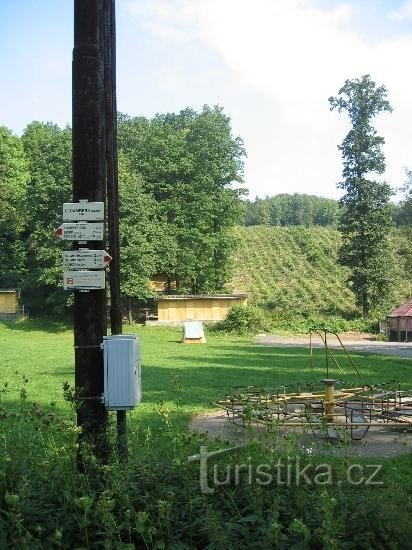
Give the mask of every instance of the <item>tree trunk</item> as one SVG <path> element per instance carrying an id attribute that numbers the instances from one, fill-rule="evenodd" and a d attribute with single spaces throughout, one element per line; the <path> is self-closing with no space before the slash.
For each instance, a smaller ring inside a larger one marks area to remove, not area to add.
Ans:
<path id="1" fill-rule="evenodd" d="M 362 305 L 363 317 L 366 318 L 368 317 L 369 313 L 368 296 L 367 289 L 364 288 L 362 292 Z"/>
<path id="2" fill-rule="evenodd" d="M 129 297 L 128 302 L 128 321 L 130 325 L 133 323 L 132 312 L 132 301 L 131 297 Z"/>

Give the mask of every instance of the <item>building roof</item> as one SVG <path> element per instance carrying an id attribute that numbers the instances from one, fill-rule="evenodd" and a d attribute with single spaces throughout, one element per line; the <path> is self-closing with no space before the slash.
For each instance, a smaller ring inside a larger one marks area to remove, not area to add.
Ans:
<path id="1" fill-rule="evenodd" d="M 157 301 L 166 300 L 177 300 L 210 299 L 214 300 L 219 299 L 230 299 L 247 298 L 247 294 L 228 294 L 224 295 L 161 295 L 156 297 Z"/>
<path id="2" fill-rule="evenodd" d="M 412 317 L 412 300 L 409 300 L 409 301 L 393 310 L 389 315 L 390 318 L 397 317 Z"/>

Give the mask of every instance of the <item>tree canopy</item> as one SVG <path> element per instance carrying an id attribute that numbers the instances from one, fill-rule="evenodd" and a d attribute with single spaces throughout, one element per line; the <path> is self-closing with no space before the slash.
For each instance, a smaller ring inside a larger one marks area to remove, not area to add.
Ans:
<path id="1" fill-rule="evenodd" d="M 339 217 L 339 207 L 338 202 L 334 200 L 313 195 L 301 194 L 296 193 L 294 194 L 278 194 L 272 197 L 267 197 L 263 199 L 256 197 L 254 201 L 248 200 L 244 201 L 244 219 L 243 223 L 247 226 L 256 225 L 291 226 L 301 225 L 307 227 L 315 225 L 324 226 L 336 225 Z"/>
<path id="2" fill-rule="evenodd" d="M 383 86 L 377 87 L 368 74 L 359 78 L 345 81 L 337 96 L 329 98 L 331 110 L 346 111 L 352 126 L 339 148 L 343 159 L 343 180 L 337 185 L 346 192 L 340 201 L 343 208 L 339 226 L 343 239 L 343 243 L 340 252 L 340 262 L 351 269 L 349 281 L 364 315 L 368 315 L 370 310 L 383 305 L 390 293 L 392 281 L 391 254 L 388 238 L 388 234 L 392 226 L 391 208 L 389 202 L 392 193 L 388 183 L 369 179 L 372 174 L 382 174 L 385 169 L 385 158 L 381 148 L 384 143 L 384 138 L 378 135 L 371 121 L 381 113 L 393 111 L 387 99 L 387 89 Z"/>
<path id="3" fill-rule="evenodd" d="M 155 262 L 156 271 L 164 273 L 169 280 L 176 281 L 177 290 L 194 292 L 221 291 L 228 277 L 230 252 L 233 242 L 229 230 L 241 217 L 240 197 L 243 190 L 232 187 L 232 183 L 241 182 L 245 152 L 240 138 L 232 138 L 230 121 L 220 107 L 206 107 L 199 113 L 187 108 L 178 114 L 157 115 L 151 120 L 121 116 L 119 127 L 119 145 L 132 173 L 141 175 L 143 192 L 154 201 L 151 234 L 156 235 L 155 246 L 157 252 Z"/>
<path id="4" fill-rule="evenodd" d="M 21 285 L 25 271 L 25 253 L 24 244 L 20 237 L 26 222 L 26 213 L 25 208 L 27 185 L 29 177 L 28 162 L 20 139 L 4 127 L 0 127 L 0 267 L 0 288 L 13 288 Z"/>
<path id="5" fill-rule="evenodd" d="M 149 286 L 150 277 L 159 272 L 177 284 L 177 292 L 222 292 L 229 278 L 231 253 L 234 243 L 230 230 L 240 219 L 242 190 L 232 185 L 242 180 L 244 150 L 242 140 L 232 136 L 230 121 L 221 107 L 205 107 L 199 112 L 187 108 L 177 114 L 159 114 L 151 119 L 119 115 L 119 178 L 120 200 L 121 286 L 126 302 L 144 300 L 152 295 Z M 63 312 L 71 304 L 71 294 L 62 290 L 62 250 L 71 246 L 54 238 L 54 231 L 62 222 L 62 204 L 71 200 L 72 188 L 71 166 L 72 140 L 70 127 L 62 129 L 51 123 L 32 122 L 26 127 L 21 138 L 15 136 L 6 128 L 0 128 L 0 261 L 0 287 L 21 287 L 25 303 L 31 311 Z"/>

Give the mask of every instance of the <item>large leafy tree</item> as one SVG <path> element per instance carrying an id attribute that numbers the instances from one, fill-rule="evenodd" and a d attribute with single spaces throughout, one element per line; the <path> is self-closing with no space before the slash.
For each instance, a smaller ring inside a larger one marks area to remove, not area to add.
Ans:
<path id="1" fill-rule="evenodd" d="M 383 305 L 390 294 L 392 279 L 391 252 L 388 238 L 392 223 L 391 208 L 389 202 L 392 191 L 387 183 L 369 179 L 372 174 L 382 174 L 385 169 L 385 159 L 382 149 L 384 138 L 378 135 L 372 124 L 373 119 L 381 113 L 393 111 L 387 98 L 387 89 L 383 86 L 378 87 L 368 74 L 359 78 L 346 81 L 336 97 L 329 98 L 331 109 L 346 112 L 349 117 L 351 128 L 339 148 L 343 159 L 343 181 L 337 185 L 346 192 L 340 201 L 343 207 L 340 224 L 343 241 L 340 251 L 340 263 L 350 268 L 349 280 L 358 304 L 362 309 L 363 315 L 367 317 L 371 310 Z"/>
<path id="2" fill-rule="evenodd" d="M 27 184 L 29 176 L 27 159 L 20 139 L 4 127 L 0 127 L 0 288 L 12 288 L 20 286 L 24 275 L 24 268 L 25 250 L 22 236 L 27 220 L 26 211 L 24 207 Z"/>
<path id="3" fill-rule="evenodd" d="M 156 261 L 156 270 L 164 272 L 170 280 L 175 280 L 180 291 L 200 292 L 222 290 L 228 276 L 230 252 L 234 243 L 229 230 L 239 218 L 241 211 L 239 197 L 241 193 L 230 185 L 234 182 L 241 181 L 242 169 L 243 145 L 240 139 L 232 137 L 229 117 L 225 116 L 221 108 L 204 107 L 200 114 L 191 109 L 186 109 L 177 114 L 156 115 L 153 119 L 121 117 L 119 127 L 119 146 L 128 159 L 134 172 L 142 176 L 145 192 L 156 202 L 156 211 L 152 225 L 158 236 L 155 247 Z"/>
<path id="4" fill-rule="evenodd" d="M 31 122 L 23 133 L 22 140 L 29 164 L 30 177 L 26 197 L 27 231 L 25 236 L 26 244 L 26 261 L 27 273 L 23 289 L 25 302 L 31 310 L 39 312 L 65 312 L 72 295 L 62 289 L 62 250 L 65 245 L 54 238 L 54 230 L 62 223 L 62 203 L 70 201 L 72 192 L 71 175 L 71 128 L 60 129 L 57 125 L 50 123 Z"/>
<path id="5" fill-rule="evenodd" d="M 404 195 L 395 212 L 395 220 L 399 226 L 398 233 L 402 238 L 398 240 L 397 252 L 400 264 L 403 274 L 410 274 L 412 270 L 412 171 L 406 168 L 406 180 L 403 189 Z"/>
<path id="6" fill-rule="evenodd" d="M 205 107 L 200 113 L 187 109 L 178 114 L 157 115 L 152 119 L 119 116 L 121 275 L 121 285 L 126 304 L 150 297 L 149 277 L 157 272 L 165 273 L 171 281 L 176 281 L 182 291 L 199 292 L 222 289 L 227 281 L 233 240 L 230 229 L 237 220 L 241 211 L 239 197 L 241 192 L 231 187 L 232 182 L 241 180 L 243 148 L 241 140 L 232 137 L 229 119 L 223 113 L 222 109 Z M 54 230 L 61 222 L 62 203 L 71 199 L 71 130 L 51 123 L 31 122 L 19 139 L 5 128 L 0 128 L 0 286 L 22 286 L 25 303 L 32 312 L 66 312 L 72 295 L 62 290 L 61 251 L 71 245 L 54 239 Z"/>
<path id="7" fill-rule="evenodd" d="M 121 290 L 125 307 L 131 320 L 133 304 L 134 300 L 145 300 L 151 296 L 149 285 L 151 275 L 155 272 L 154 228 L 152 222 L 155 210 L 155 204 L 153 198 L 144 192 L 142 178 L 130 168 L 128 160 L 122 152 L 119 156 L 119 180 L 120 212 Z"/>

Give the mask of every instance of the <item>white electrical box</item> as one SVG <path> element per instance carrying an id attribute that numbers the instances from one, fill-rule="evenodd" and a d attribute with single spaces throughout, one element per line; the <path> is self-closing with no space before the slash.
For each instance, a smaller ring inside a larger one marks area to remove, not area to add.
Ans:
<path id="1" fill-rule="evenodd" d="M 127 334 L 122 334 L 118 335 L 104 336 L 103 344 L 104 360 L 104 401 L 105 407 L 109 410 L 125 410 L 134 408 L 135 405 L 141 402 L 141 375 L 140 352 L 140 343 L 137 335 Z"/>

